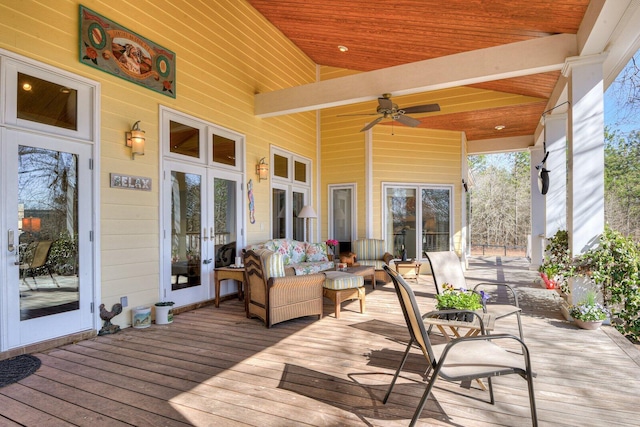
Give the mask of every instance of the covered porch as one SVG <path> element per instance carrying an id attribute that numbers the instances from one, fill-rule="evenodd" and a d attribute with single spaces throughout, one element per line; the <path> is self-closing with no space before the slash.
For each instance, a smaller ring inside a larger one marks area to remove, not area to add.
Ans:
<path id="1" fill-rule="evenodd" d="M 217 310 L 213 305 L 179 314 L 171 325 L 155 325 L 146 329 L 128 328 L 115 335 L 93 338 L 37 354 L 43 365 L 36 373 L 19 382 L 0 389 L 1 420 L 3 425 L 167 425 L 245 425 L 266 426 L 407 425 L 424 390 L 420 374 L 426 367 L 416 351 L 386 406 L 381 401 L 406 344 L 408 333 L 391 283 L 371 289 L 367 284 L 367 312 L 360 315 L 357 300 L 344 305 L 339 320 L 334 317 L 332 305 L 327 299 L 322 320 L 311 317 L 284 322 L 267 330 L 261 321 L 245 318 L 243 302 L 234 298 L 224 301 Z M 558 308 L 559 296 L 555 291 L 541 288 L 526 258 L 472 257 L 466 274 L 469 284 L 481 281 L 506 281 L 517 284 L 523 310 L 524 333 L 537 377 L 534 384 L 540 425 L 637 426 L 640 352 L 609 325 L 595 331 L 580 330 L 564 320 Z M 475 386 L 438 382 L 418 424 L 422 425 L 511 426 L 531 425 L 525 381 L 511 376 L 494 378 L 496 405 L 488 404 L 488 394 Z M 431 276 L 422 274 L 414 287 L 423 311 L 433 309 L 435 292 Z M 517 334 L 516 322 L 501 321 L 499 331 Z"/>

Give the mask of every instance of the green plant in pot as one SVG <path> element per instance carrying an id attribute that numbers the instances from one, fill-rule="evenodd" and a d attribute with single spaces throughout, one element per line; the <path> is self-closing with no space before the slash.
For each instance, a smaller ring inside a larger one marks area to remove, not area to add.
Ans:
<path id="1" fill-rule="evenodd" d="M 578 326 L 584 329 L 597 329 L 607 317 L 609 313 L 606 307 L 596 301 L 596 294 L 593 290 L 586 293 L 585 300 L 578 304 L 571 306 L 569 312 Z"/>
<path id="2" fill-rule="evenodd" d="M 483 308 L 490 295 L 482 291 L 479 293 L 461 287 L 456 289 L 453 285 L 446 283 L 443 286 L 443 292 L 435 297 L 437 301 L 436 310 L 464 310 L 475 311 Z M 466 313 L 452 313 L 443 315 L 446 319 L 450 320 L 473 321 L 473 315 Z"/>

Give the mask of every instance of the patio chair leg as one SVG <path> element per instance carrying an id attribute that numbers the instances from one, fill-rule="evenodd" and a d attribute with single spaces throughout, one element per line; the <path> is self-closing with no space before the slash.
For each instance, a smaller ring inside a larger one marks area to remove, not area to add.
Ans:
<path id="1" fill-rule="evenodd" d="M 419 417 L 425 406 L 432 389 L 437 379 L 438 375 L 437 368 L 432 374 L 431 379 L 428 383 L 425 391 L 414 414 L 409 426 L 412 427 L 415 425 Z"/>
<path id="2" fill-rule="evenodd" d="M 493 390 L 492 381 L 491 377 L 488 377 L 487 379 L 490 396 L 490 402 L 493 406 L 495 403 L 494 393 Z"/>
<path id="3" fill-rule="evenodd" d="M 519 331 L 520 339 L 524 341 L 523 331 L 521 319 L 521 313 L 519 312 L 516 313 L 518 325 Z"/>
<path id="4" fill-rule="evenodd" d="M 402 359 L 400 364 L 395 374 L 388 390 L 383 400 L 383 404 L 387 404 L 386 403 L 389 397 L 397 379 L 408 357 L 410 351 L 413 344 L 413 340 L 411 340 L 408 344 L 407 348 Z"/>
<path id="5" fill-rule="evenodd" d="M 532 375 L 527 375 L 527 379 L 529 395 L 530 405 L 531 411 L 532 425 L 533 427 L 537 427 L 538 425 L 537 414 L 535 402 L 535 398 L 533 388 L 533 380 Z"/>

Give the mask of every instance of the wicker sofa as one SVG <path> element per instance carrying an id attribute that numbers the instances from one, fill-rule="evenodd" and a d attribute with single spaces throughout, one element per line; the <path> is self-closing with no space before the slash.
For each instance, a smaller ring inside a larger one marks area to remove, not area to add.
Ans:
<path id="1" fill-rule="evenodd" d="M 245 250 L 267 249 L 281 255 L 282 260 L 285 271 L 285 275 L 301 275 L 317 273 L 326 270 L 335 268 L 332 258 L 328 253 L 327 246 L 325 242 L 315 243 L 302 242 L 290 239 L 273 239 L 259 244 L 249 245 Z"/>
<path id="2" fill-rule="evenodd" d="M 277 323 L 300 317 L 315 315 L 320 319 L 323 313 L 323 284 L 326 278 L 323 273 L 285 276 L 282 266 L 282 255 L 266 249 L 246 250 L 244 257 L 247 309 L 246 314 L 248 318 L 257 317 L 264 321 L 266 327 L 268 328 Z"/>

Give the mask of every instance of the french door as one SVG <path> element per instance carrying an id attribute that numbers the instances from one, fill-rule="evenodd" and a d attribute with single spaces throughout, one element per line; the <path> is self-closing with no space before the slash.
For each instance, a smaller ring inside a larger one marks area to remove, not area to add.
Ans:
<path id="1" fill-rule="evenodd" d="M 44 136 L 24 131 L 10 130 L 0 127 L 0 136 L 3 200 L 2 263 L 5 267 L 1 276 L 2 305 L 3 349 L 29 344 L 93 328 L 92 302 L 93 298 L 93 245 L 91 241 L 92 177 L 90 166 L 92 147 L 87 144 L 53 136 Z"/>
<path id="2" fill-rule="evenodd" d="M 214 270 L 220 258 L 219 254 L 227 248 L 231 248 L 234 254 L 239 240 L 242 221 L 240 216 L 242 199 L 241 183 L 236 174 L 191 164 L 170 161 L 165 163 L 164 193 L 168 199 L 164 206 L 164 232 L 165 240 L 163 246 L 164 274 L 163 299 L 172 301 L 181 306 L 211 299 L 214 294 Z"/>

